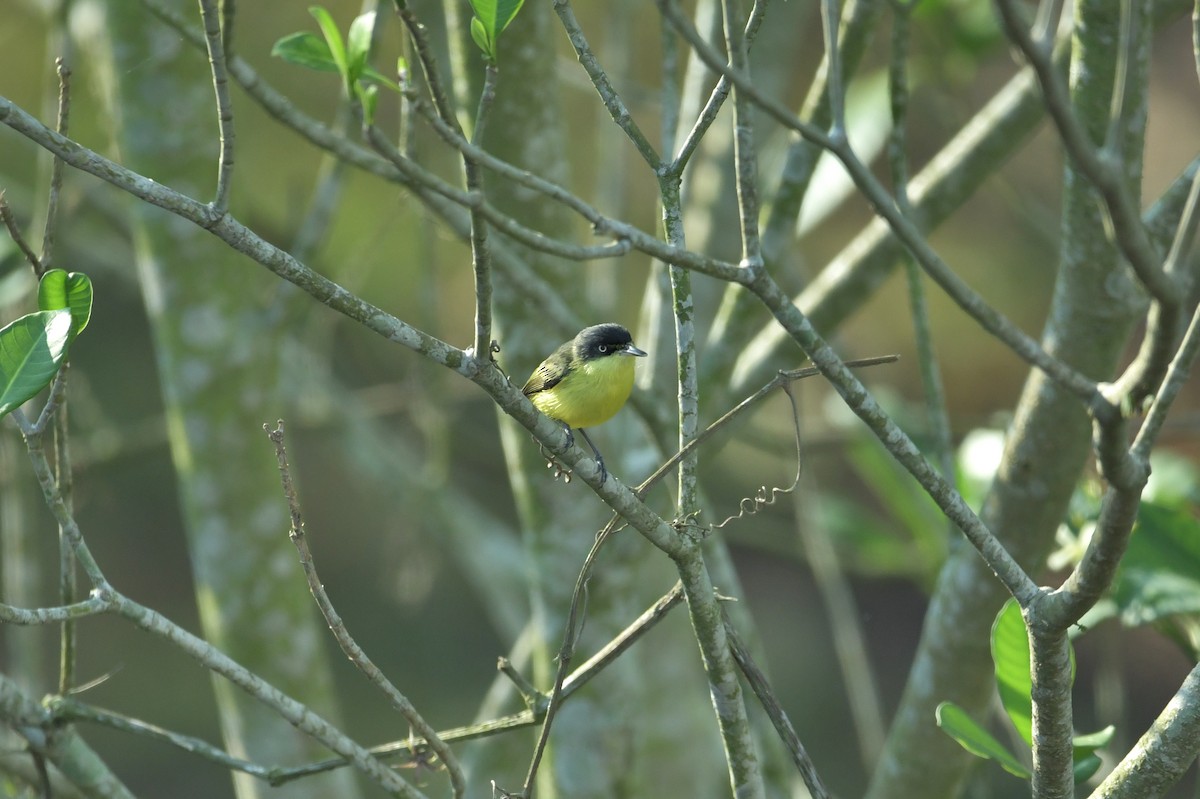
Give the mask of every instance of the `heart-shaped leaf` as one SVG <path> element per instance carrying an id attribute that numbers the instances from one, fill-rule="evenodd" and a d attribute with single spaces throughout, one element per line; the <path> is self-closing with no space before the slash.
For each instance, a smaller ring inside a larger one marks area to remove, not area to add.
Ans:
<path id="1" fill-rule="evenodd" d="M 73 324 L 71 312 L 65 309 L 42 311 L 24 316 L 0 330 L 0 417 L 7 414 L 34 396 L 50 383 L 65 358 Z"/>
<path id="2" fill-rule="evenodd" d="M 41 277 L 38 289 L 38 305 L 40 310 L 70 310 L 72 321 L 70 336 L 73 340 L 88 324 L 92 308 L 93 294 L 91 281 L 86 274 L 66 271 L 61 269 L 50 269 Z"/>

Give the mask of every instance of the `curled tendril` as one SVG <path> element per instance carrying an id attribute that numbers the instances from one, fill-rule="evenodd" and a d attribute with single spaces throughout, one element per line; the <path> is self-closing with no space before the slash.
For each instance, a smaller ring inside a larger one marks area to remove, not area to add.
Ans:
<path id="1" fill-rule="evenodd" d="M 796 399 L 791 389 L 791 383 L 784 383 L 781 387 L 788 397 L 791 406 L 795 435 L 796 469 L 795 477 L 790 486 L 785 488 L 760 486 L 753 496 L 743 497 L 739 502 L 739 512 L 728 517 L 711 529 L 718 530 L 733 522 L 756 514 L 766 507 L 773 505 L 780 496 L 793 493 L 798 486 L 803 467 L 801 432 L 799 413 Z"/>

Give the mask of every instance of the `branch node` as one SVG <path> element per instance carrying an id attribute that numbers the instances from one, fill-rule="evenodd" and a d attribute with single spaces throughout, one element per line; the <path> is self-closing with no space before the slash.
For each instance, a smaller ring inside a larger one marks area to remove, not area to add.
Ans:
<path id="1" fill-rule="evenodd" d="M 507 657 L 502 656 L 497 659 L 497 669 L 509 679 L 520 694 L 526 707 L 537 715 L 540 710 L 544 711 L 547 696 L 539 691 L 515 668 Z"/>

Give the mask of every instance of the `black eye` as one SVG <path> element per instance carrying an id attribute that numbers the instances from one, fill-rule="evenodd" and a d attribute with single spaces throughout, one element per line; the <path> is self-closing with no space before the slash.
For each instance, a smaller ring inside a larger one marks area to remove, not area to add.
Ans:
<path id="1" fill-rule="evenodd" d="M 608 345 L 604 344 L 600 344 L 599 346 L 598 344 L 598 351 L 601 353 L 606 353 L 608 350 Z"/>

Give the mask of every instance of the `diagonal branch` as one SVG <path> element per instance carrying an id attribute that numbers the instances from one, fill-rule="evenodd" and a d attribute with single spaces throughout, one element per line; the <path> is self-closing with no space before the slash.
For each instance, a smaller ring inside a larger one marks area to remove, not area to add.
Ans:
<path id="1" fill-rule="evenodd" d="M 1106 418 L 1116 413 L 1116 408 L 1099 392 L 1095 383 L 1063 362 L 1051 356 L 1033 339 L 987 303 L 951 270 L 912 223 L 900 211 L 893 199 L 867 166 L 858 159 L 845 141 L 839 142 L 800 120 L 777 101 L 763 95 L 746 75 L 729 68 L 710 46 L 700 37 L 681 14 L 674 0 L 657 0 L 662 13 L 685 37 L 710 67 L 730 77 L 735 86 L 781 124 L 830 151 L 841 161 L 856 184 L 880 216 L 885 219 L 920 264 L 954 301 L 986 330 L 1009 346 L 1018 356 L 1042 370 L 1080 399 L 1095 415 Z"/>
<path id="2" fill-rule="evenodd" d="M 1045 106 L 1055 125 L 1069 157 L 1079 170 L 1098 190 L 1113 226 L 1116 242 L 1143 284 L 1157 301 L 1164 304 L 1178 303 L 1178 287 L 1175 280 L 1163 271 L 1160 258 L 1141 220 L 1139 209 L 1127 190 L 1118 168 L 1119 163 L 1110 152 L 1093 146 L 1081 122 L 1072 111 L 1067 87 L 1056 69 L 1049 49 L 1038 45 L 1025 25 L 1017 5 L 1013 0 L 995 0 L 1006 35 L 1021 51 L 1037 76 L 1045 101 Z"/>
<path id="3" fill-rule="evenodd" d="M 657 173 L 663 166 L 662 158 L 636 123 L 631 113 L 609 80 L 606 72 L 600 65 L 587 40 L 568 0 L 554 0 L 553 6 L 565 30 L 579 62 L 583 67 L 612 119 L 622 130 L 634 145 L 646 163 Z"/>
<path id="4" fill-rule="evenodd" d="M 273 431 L 264 423 L 264 429 L 275 447 L 284 495 L 289 508 L 291 523 L 289 536 L 299 552 L 301 565 L 311 593 L 336 640 L 346 656 L 388 699 L 394 709 L 402 715 L 435 753 L 448 772 L 454 796 L 459 799 L 465 795 L 466 787 L 464 775 L 457 758 L 415 708 L 410 700 L 394 686 L 350 634 L 333 605 L 317 573 L 315 563 L 307 543 L 299 501 L 293 481 L 283 438 L 284 427 L 281 419 Z"/>

